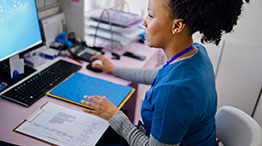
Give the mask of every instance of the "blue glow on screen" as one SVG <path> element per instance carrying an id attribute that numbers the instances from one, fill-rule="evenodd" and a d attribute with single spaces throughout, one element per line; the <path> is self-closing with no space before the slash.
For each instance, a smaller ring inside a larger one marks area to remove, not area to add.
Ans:
<path id="1" fill-rule="evenodd" d="M 35 2 L 35 0 L 0 0 L 0 60 L 6 59 L 8 57 L 29 48 L 42 42 L 41 34 L 38 20 L 36 7 Z"/>

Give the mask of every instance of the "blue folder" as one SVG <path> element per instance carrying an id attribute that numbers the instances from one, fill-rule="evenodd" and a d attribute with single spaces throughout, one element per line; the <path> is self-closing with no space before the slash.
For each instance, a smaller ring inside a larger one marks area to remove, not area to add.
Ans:
<path id="1" fill-rule="evenodd" d="M 120 109 L 127 100 L 128 100 L 135 90 L 131 87 L 117 84 L 104 80 L 96 78 L 80 73 L 77 72 L 54 88 L 50 90 L 50 91 L 46 93 L 49 96 L 64 100 L 79 105 L 90 108 L 88 106 L 81 104 L 81 100 L 85 100 L 84 97 L 85 95 L 92 96 L 94 95 L 105 96 Z"/>

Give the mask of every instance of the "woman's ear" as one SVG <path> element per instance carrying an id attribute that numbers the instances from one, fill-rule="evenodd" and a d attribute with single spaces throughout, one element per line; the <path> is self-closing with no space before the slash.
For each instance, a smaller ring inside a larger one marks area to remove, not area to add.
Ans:
<path id="1" fill-rule="evenodd" d="M 173 21 L 172 34 L 176 34 L 182 32 L 182 31 L 185 27 L 185 25 L 184 20 L 180 18 L 181 19 L 174 19 Z"/>

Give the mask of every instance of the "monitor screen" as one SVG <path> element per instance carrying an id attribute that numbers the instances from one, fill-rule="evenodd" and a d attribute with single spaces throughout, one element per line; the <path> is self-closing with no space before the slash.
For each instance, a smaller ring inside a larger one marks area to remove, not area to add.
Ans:
<path id="1" fill-rule="evenodd" d="M 42 43 L 42 40 L 40 28 L 38 17 L 35 0 L 0 0 L 0 56 L 0 61 L 4 60 L 14 55 L 29 49 L 33 47 Z"/>

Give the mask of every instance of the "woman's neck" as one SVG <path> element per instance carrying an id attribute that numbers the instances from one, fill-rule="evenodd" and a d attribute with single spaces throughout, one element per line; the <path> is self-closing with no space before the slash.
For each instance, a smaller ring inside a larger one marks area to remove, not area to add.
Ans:
<path id="1" fill-rule="evenodd" d="M 181 40 L 172 41 L 169 45 L 164 48 L 164 50 L 168 60 L 169 60 L 174 56 L 184 50 L 191 46 L 193 44 L 193 40 L 191 36 L 190 38 L 182 40 L 180 39 Z M 195 53 L 196 49 L 197 50 L 195 47 L 188 52 L 181 56 L 176 59 L 176 60 L 182 58 L 189 56 L 190 56 Z M 177 43 L 178 42 L 180 43 Z"/>

